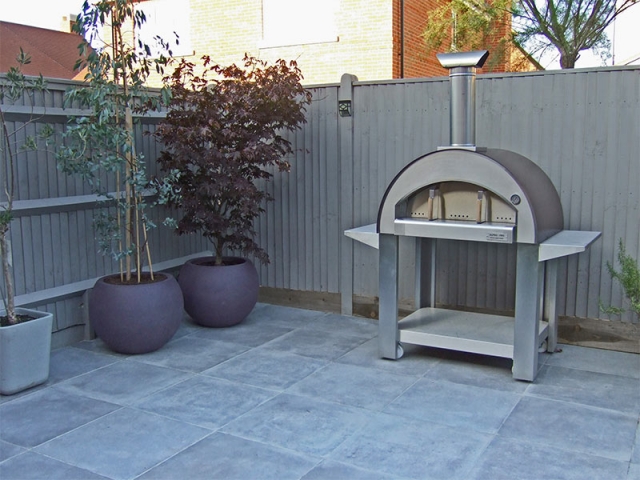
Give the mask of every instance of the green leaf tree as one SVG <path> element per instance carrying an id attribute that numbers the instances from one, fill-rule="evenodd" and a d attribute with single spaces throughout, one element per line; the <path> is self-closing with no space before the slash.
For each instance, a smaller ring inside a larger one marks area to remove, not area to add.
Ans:
<path id="1" fill-rule="evenodd" d="M 100 249 L 103 253 L 112 255 L 119 263 L 121 282 L 138 283 L 142 281 L 142 266 L 147 263 L 153 281 L 153 271 L 147 231 L 154 226 L 147 213 L 147 196 L 150 185 L 146 175 L 144 156 L 136 148 L 134 137 L 134 115 L 142 115 L 160 106 L 160 96 L 151 94 L 145 83 L 153 70 L 161 73 L 170 59 L 161 54 L 158 58 L 150 58 L 151 48 L 135 39 L 135 32 L 146 20 L 144 12 L 135 6 L 139 3 L 134 0 L 102 0 L 96 3 L 85 2 L 73 30 L 92 43 L 101 39 L 105 46 L 88 51 L 85 42 L 79 46 L 81 57 L 86 56 L 86 85 L 71 89 L 65 96 L 65 104 L 90 109 L 90 115 L 70 118 L 57 157 L 61 169 L 68 173 L 78 174 L 91 185 L 92 190 L 116 208 L 102 210 L 95 222 L 99 236 Z M 109 189 L 108 178 L 115 178 L 115 192 Z M 166 44 L 156 36 L 161 46 L 170 54 Z"/>
<path id="2" fill-rule="evenodd" d="M 561 68 L 574 68 L 582 50 L 592 50 L 604 60 L 610 57 L 611 46 L 605 30 L 619 15 L 638 3 L 638 0 L 453 0 L 436 8 L 429 13 L 423 35 L 428 50 L 437 50 L 444 47 L 451 51 L 489 49 L 490 44 L 497 46 L 500 53 L 506 53 L 509 46 L 521 46 L 536 59 L 540 60 L 543 55 L 555 52 L 559 55 Z"/>

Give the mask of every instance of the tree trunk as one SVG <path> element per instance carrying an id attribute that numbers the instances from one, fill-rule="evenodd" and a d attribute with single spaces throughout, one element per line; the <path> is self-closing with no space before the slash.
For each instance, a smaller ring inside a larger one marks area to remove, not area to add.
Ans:
<path id="1" fill-rule="evenodd" d="M 562 69 L 566 69 L 575 68 L 575 64 L 579 56 L 579 52 L 561 52 L 560 61 L 560 65 Z"/>
<path id="2" fill-rule="evenodd" d="M 11 272 L 11 265 L 10 256 L 11 254 L 10 243 L 7 237 L 8 233 L 8 229 L 4 229 L 0 234 L 0 255 L 2 258 L 2 267 L 5 284 L 6 301 L 5 308 L 9 323 L 13 325 L 17 323 L 17 319 L 15 311 L 14 295 L 13 278 Z"/>

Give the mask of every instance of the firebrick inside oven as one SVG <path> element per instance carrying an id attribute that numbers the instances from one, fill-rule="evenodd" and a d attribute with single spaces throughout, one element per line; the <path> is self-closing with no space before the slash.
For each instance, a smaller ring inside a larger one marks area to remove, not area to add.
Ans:
<path id="1" fill-rule="evenodd" d="M 403 355 L 402 343 L 436 347 L 513 359 L 513 378 L 532 382 L 537 375 L 539 347 L 545 343 L 547 351 L 554 352 L 557 340 L 556 286 L 557 282 L 557 259 L 584 251 L 601 233 L 563 230 L 563 214 L 559 196 L 549 177 L 527 157 L 506 150 L 475 147 L 475 90 L 476 68 L 481 67 L 488 56 L 488 51 L 438 54 L 441 64 L 450 71 L 451 99 L 450 144 L 418 158 L 404 168 L 390 183 L 381 201 L 376 223 L 346 231 L 346 235 L 379 249 L 379 345 L 381 357 L 396 360 Z M 517 244 L 515 316 L 511 317 L 436 308 L 436 239 Z M 416 241 L 416 312 L 398 321 L 398 240 L 400 236 L 414 237 Z"/>

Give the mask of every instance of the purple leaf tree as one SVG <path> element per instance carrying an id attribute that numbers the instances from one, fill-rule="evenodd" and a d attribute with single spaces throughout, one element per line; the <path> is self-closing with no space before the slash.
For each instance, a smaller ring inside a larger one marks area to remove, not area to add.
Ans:
<path id="1" fill-rule="evenodd" d="M 200 233 L 213 243 L 217 265 L 223 264 L 223 251 L 234 250 L 253 256 L 263 263 L 269 263 L 268 255 L 255 241 L 254 221 L 264 209 L 264 203 L 273 199 L 256 185 L 256 180 L 272 178 L 269 168 L 276 167 L 283 171 L 289 171 L 290 165 L 285 156 L 293 153 L 291 143 L 283 136 L 286 131 L 295 131 L 305 122 L 305 111 L 311 100 L 311 94 L 301 86 L 302 75 L 296 63 L 279 60 L 272 65 L 245 55 L 243 67 L 235 65 L 224 67 L 212 63 L 209 57 L 205 56 L 201 67 L 183 59 L 170 77 L 166 77 L 171 93 L 168 114 L 155 133 L 165 146 L 158 161 L 166 177 L 158 183 L 162 202 L 178 208 L 180 214 L 176 224 L 178 234 Z"/>

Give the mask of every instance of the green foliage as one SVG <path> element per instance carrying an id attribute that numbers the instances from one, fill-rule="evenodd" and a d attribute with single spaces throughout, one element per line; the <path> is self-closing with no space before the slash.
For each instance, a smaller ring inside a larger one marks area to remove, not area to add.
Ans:
<path id="1" fill-rule="evenodd" d="M 617 280 L 623 288 L 626 297 L 630 305 L 631 311 L 640 316 L 640 269 L 636 260 L 626 253 L 625 246 L 620 238 L 617 259 L 621 270 L 617 270 L 607 261 L 607 269 L 612 279 Z M 606 307 L 600 302 L 601 310 L 605 313 L 618 315 L 625 312 L 624 308 L 610 306 Z"/>
<path id="2" fill-rule="evenodd" d="M 172 99 L 167 117 L 158 128 L 156 135 L 167 147 L 158 160 L 167 175 L 159 185 L 162 201 L 181 210 L 181 217 L 177 222 L 170 220 L 180 234 L 199 232 L 213 243 L 216 254 L 216 262 L 220 265 L 225 248 L 251 254 L 264 263 L 268 262 L 267 253 L 254 242 L 254 221 L 263 209 L 263 202 L 272 199 L 267 193 L 259 189 L 255 181 L 271 179 L 270 166 L 287 172 L 290 166 L 285 156 L 293 153 L 291 144 L 282 134 L 284 130 L 293 131 L 306 121 L 304 113 L 312 95 L 301 86 L 302 75 L 295 62 L 278 61 L 271 65 L 252 57 L 245 57 L 243 66 L 223 67 L 212 63 L 210 57 L 203 57 L 204 70 L 196 75 L 195 64 L 183 60 L 168 81 L 171 88 Z"/>
<path id="3" fill-rule="evenodd" d="M 491 50 L 488 66 L 492 66 L 503 61 L 508 51 L 508 47 L 512 40 L 512 36 L 510 28 L 510 14 L 511 0 L 454 0 L 442 4 L 427 13 L 427 23 L 422 35 L 427 50 L 431 52 L 447 51 L 451 52 L 481 50 Z"/>
<path id="4" fill-rule="evenodd" d="M 152 95 L 145 84 L 152 70 L 160 72 L 169 61 L 168 57 L 149 58 L 150 48 L 133 38 L 131 32 L 143 24 L 146 18 L 141 10 L 134 8 L 137 2 L 133 0 L 102 0 L 96 3 L 85 2 L 73 30 L 91 41 L 107 31 L 112 41 L 99 49 L 89 49 L 84 41 L 79 47 L 82 62 L 76 66 L 87 68 L 85 79 L 88 85 L 71 89 L 65 96 L 65 105 L 78 105 L 91 111 L 89 115 L 70 118 L 57 154 L 58 166 L 66 173 L 80 175 L 92 188 L 94 192 L 105 198 L 105 206 L 115 206 L 97 215 L 94 223 L 99 237 L 98 241 L 101 252 L 110 255 L 119 262 L 122 277 L 129 281 L 133 271 L 137 272 L 139 282 L 142 266 L 145 261 L 152 267 L 146 231 L 154 226 L 146 214 L 148 190 L 151 186 L 146 176 L 144 156 L 136 148 L 134 139 L 135 117 L 160 107 L 160 99 L 157 94 Z"/>
<path id="5" fill-rule="evenodd" d="M 34 113 L 37 96 L 43 97 L 47 90 L 47 84 L 43 77 L 26 77 L 22 71 L 23 66 L 31 63 L 31 58 L 21 47 L 16 59 L 17 65 L 10 68 L 4 79 L 0 80 L 0 126 L 2 133 L 0 144 L 0 182 L 5 200 L 0 206 L 0 252 L 5 289 L 2 293 L 2 297 L 9 324 L 14 324 L 18 321 L 15 311 L 13 278 L 11 257 L 10 232 L 11 223 L 14 217 L 13 212 L 13 205 L 15 194 L 15 174 L 17 163 L 27 151 L 35 150 L 53 134 L 51 127 L 42 128 L 35 136 L 31 135 L 23 136 L 24 132 L 42 116 Z M 27 120 L 13 128 L 5 117 L 4 105 L 17 103 L 30 105 L 31 111 Z"/>
<path id="6" fill-rule="evenodd" d="M 509 44 L 521 45 L 534 57 L 539 59 L 550 51 L 559 54 L 561 68 L 573 68 L 582 51 L 590 49 L 605 61 L 610 57 L 611 45 L 605 30 L 620 13 L 637 4 L 639 0 L 600 0 L 596 1 L 564 0 L 452 0 L 437 7 L 428 14 L 427 23 L 423 35 L 428 50 L 439 50 L 443 48 L 450 51 L 489 49 L 489 38 L 492 45 L 492 57 L 501 56 L 507 52 Z M 502 35 L 496 35 L 496 31 L 505 31 Z"/>

